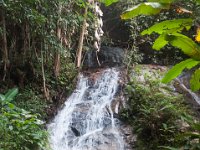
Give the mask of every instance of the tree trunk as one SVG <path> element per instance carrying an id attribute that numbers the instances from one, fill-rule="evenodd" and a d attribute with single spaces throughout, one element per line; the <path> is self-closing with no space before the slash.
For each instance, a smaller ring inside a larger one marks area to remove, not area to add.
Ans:
<path id="1" fill-rule="evenodd" d="M 84 37 L 86 30 L 87 26 L 86 28 L 87 21 L 86 23 L 87 19 L 87 15 L 88 7 L 86 6 L 84 14 L 84 19 L 81 31 L 78 45 L 77 54 L 77 68 L 80 68 L 81 64 L 82 57 L 82 53 L 83 45 Z"/>
<path id="2" fill-rule="evenodd" d="M 56 78 L 59 76 L 60 72 L 60 52 L 56 51 L 55 53 L 54 62 L 54 74 Z M 61 38 L 61 30 L 58 26 L 57 32 L 57 36 L 60 40 Z"/>
<path id="3" fill-rule="evenodd" d="M 57 79 L 60 73 L 60 52 L 58 51 L 55 52 L 54 61 L 54 74 Z M 57 28 L 56 33 L 59 40 L 61 41 L 61 33 L 60 22 L 59 24 L 60 20 L 60 17 L 57 23 Z M 62 6 L 60 3 L 59 6 L 58 14 L 61 15 L 62 7 Z"/>
<path id="4" fill-rule="evenodd" d="M 8 51 L 7 42 L 6 27 L 6 22 L 5 15 L 6 15 L 4 10 L 1 8 L 0 7 L 1 22 L 3 31 L 2 36 L 3 37 L 2 40 L 2 51 L 3 67 L 4 72 L 3 75 L 3 81 L 5 81 L 7 73 L 7 70 L 9 66 Z"/>
<path id="5" fill-rule="evenodd" d="M 42 73 L 43 81 L 43 85 L 44 95 L 47 100 L 51 99 L 50 98 L 49 95 L 49 91 L 46 87 L 46 81 L 44 67 L 44 61 L 43 52 L 41 48 L 41 65 Z"/>

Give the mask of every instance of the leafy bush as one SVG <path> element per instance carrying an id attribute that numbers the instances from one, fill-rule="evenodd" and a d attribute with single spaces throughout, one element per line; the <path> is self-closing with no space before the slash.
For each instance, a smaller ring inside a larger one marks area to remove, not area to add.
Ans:
<path id="1" fill-rule="evenodd" d="M 163 146 L 161 147 L 169 150 L 178 150 L 182 149 L 187 150 L 199 150 L 200 148 L 200 122 L 193 119 L 194 118 L 188 117 L 184 117 L 183 119 L 188 123 L 189 127 L 188 131 L 182 133 L 178 135 L 177 135 L 176 139 L 180 140 L 181 141 L 182 141 L 180 145 L 179 146 L 175 148 L 176 147 L 168 147 L 170 146 L 166 147 Z"/>
<path id="2" fill-rule="evenodd" d="M 191 37 L 192 37 L 191 33 L 189 32 L 189 36 L 184 35 L 186 31 L 191 30 L 192 26 L 196 26 L 196 24 L 199 24 L 199 13 L 200 1 L 196 1 L 192 0 L 189 1 L 191 7 L 187 7 L 187 5 L 181 6 L 177 6 L 181 2 L 186 2 L 183 0 L 171 0 L 173 1 L 164 0 L 160 2 L 156 1 L 150 1 L 148 2 L 141 3 L 130 9 L 121 15 L 121 19 L 130 19 L 142 15 L 152 15 L 159 14 L 163 11 L 172 9 L 172 10 L 176 10 L 178 14 L 181 14 L 180 19 L 177 19 L 177 17 L 173 17 L 173 20 L 168 20 L 157 23 L 145 30 L 140 34 L 145 35 L 150 35 L 155 33 L 159 35 L 159 36 L 155 41 L 153 45 L 153 49 L 159 50 L 169 44 L 174 47 L 179 49 L 185 54 L 192 58 L 181 62 L 177 64 L 167 73 L 162 82 L 166 83 L 177 77 L 185 69 L 190 69 L 200 64 L 200 48 L 199 44 L 194 41 Z M 199 68 L 197 68 L 190 80 L 191 88 L 194 92 L 200 89 L 199 76 L 199 72 L 200 74 Z M 198 27 L 196 36 L 195 40 L 199 43 L 199 27 Z"/>
<path id="3" fill-rule="evenodd" d="M 121 113 L 122 119 L 129 122 L 133 126 L 134 130 L 138 136 L 137 146 L 141 149 L 143 148 L 155 150 L 160 148 L 157 147 L 165 145 L 169 146 L 174 145 L 180 145 L 179 140 L 176 140 L 176 136 L 181 133 L 180 126 L 180 122 L 183 123 L 184 121 L 181 116 L 188 114 L 188 110 L 184 103 L 182 96 L 174 93 L 170 88 L 160 83 L 160 77 L 155 73 L 151 69 L 151 74 L 150 71 L 141 73 L 141 71 L 135 72 L 131 80 L 128 84 L 126 88 L 128 99 L 129 99 L 128 104 L 128 108 L 124 109 Z"/>
<path id="4" fill-rule="evenodd" d="M 0 149 L 5 150 L 9 150 L 13 149 L 18 150 L 30 150 L 45 149 L 47 142 L 47 133 L 43 128 L 43 123 L 40 119 L 39 121 L 37 114 L 34 115 L 24 110 L 17 107 L 13 104 L 11 102 L 18 91 L 17 89 L 13 89 L 8 91 L 5 95 L 0 94 Z"/>
<path id="5" fill-rule="evenodd" d="M 36 89 L 26 86 L 21 93 L 19 93 L 16 97 L 15 101 L 13 101 L 13 104 L 18 107 L 27 110 L 32 113 L 35 114 L 35 113 L 40 114 L 39 118 L 44 119 L 47 117 L 46 111 L 45 113 L 48 103 L 43 97 L 42 93 L 38 93 Z"/>

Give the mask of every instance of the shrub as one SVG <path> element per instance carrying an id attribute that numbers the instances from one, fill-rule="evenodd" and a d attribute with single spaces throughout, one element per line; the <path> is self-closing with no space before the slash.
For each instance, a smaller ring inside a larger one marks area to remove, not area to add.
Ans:
<path id="1" fill-rule="evenodd" d="M 147 149 L 160 149 L 157 147 L 164 145 L 170 146 L 173 145 L 175 146 L 180 144 L 178 139 L 177 141 L 175 137 L 181 132 L 180 127 L 180 122 L 183 123 L 184 121 L 181 116 L 187 115 L 189 111 L 187 107 L 184 103 L 183 97 L 181 95 L 177 94 L 171 89 L 165 85 L 161 84 L 159 75 L 151 70 L 151 74 L 148 70 L 145 74 L 145 70 L 141 75 L 141 72 L 135 72 L 131 80 L 128 84 L 126 88 L 128 99 L 128 108 L 124 109 L 121 113 L 122 119 L 129 122 L 134 128 L 134 132 L 138 135 L 137 146 L 141 149 L 143 147 Z"/>
<path id="2" fill-rule="evenodd" d="M 17 107 L 9 101 L 12 101 L 14 97 L 17 93 L 17 89 L 13 89 L 4 95 L 0 94 L 0 149 L 5 150 L 12 150 L 10 149 L 19 150 L 30 150 L 45 149 L 47 142 L 47 133 L 43 128 L 43 123 L 40 119 L 39 121 L 37 114 L 32 114 L 24 110 Z"/>

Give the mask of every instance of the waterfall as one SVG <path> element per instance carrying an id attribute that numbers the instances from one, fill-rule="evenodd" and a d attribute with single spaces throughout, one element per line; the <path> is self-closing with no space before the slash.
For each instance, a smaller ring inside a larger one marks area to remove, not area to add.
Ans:
<path id="1" fill-rule="evenodd" d="M 63 108 L 57 115 L 52 122 L 48 125 L 48 129 L 50 136 L 49 140 L 52 149 L 55 150 L 125 150 L 125 145 L 122 136 L 119 129 L 120 121 L 114 117 L 114 112 L 115 108 L 113 108 L 112 102 L 116 95 L 118 88 L 119 71 L 114 68 L 104 70 L 101 74 L 93 77 L 88 77 L 83 75 L 79 75 L 79 79 L 76 90 L 72 94 L 66 101 Z"/>

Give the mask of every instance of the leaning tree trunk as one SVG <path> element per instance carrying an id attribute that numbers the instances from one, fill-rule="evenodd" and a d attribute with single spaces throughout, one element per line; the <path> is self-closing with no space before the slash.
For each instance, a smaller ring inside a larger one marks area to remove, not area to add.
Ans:
<path id="1" fill-rule="evenodd" d="M 3 76 L 3 81 L 5 81 L 7 73 L 8 66 L 9 66 L 8 51 L 7 43 L 6 28 L 6 23 L 5 14 L 6 16 L 4 9 L 0 8 L 1 21 L 2 31 L 3 29 L 2 36 L 2 51 L 3 67 L 3 71 L 4 69 Z"/>
<path id="2" fill-rule="evenodd" d="M 88 8 L 86 5 L 84 15 L 84 19 L 81 31 L 78 45 L 77 54 L 77 68 L 80 68 L 81 64 L 82 56 L 82 52 L 83 46 L 84 36 L 87 28 L 86 23 L 87 25 L 87 14 Z"/>

